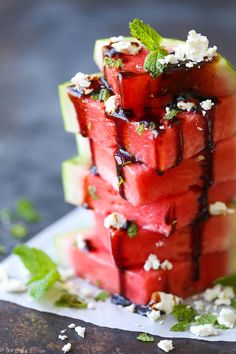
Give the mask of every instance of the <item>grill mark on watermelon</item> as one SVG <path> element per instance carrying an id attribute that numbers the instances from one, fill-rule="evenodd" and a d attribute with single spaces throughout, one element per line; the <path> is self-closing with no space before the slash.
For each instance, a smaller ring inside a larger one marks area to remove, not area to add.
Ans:
<path id="1" fill-rule="evenodd" d="M 213 156 L 214 146 L 212 132 L 213 134 L 213 109 L 210 113 L 206 113 L 205 118 L 205 127 L 204 131 L 205 139 L 205 144 L 204 155 L 205 159 L 203 160 L 202 165 L 203 175 L 200 177 L 204 180 L 204 184 L 202 188 L 202 192 L 198 200 L 199 206 L 199 210 L 197 215 L 195 219 L 192 224 L 192 249 L 193 271 L 193 280 L 195 281 L 199 280 L 200 276 L 200 259 L 202 251 L 202 235 L 205 221 L 207 221 L 210 215 L 208 209 L 209 205 L 208 196 L 208 192 L 213 182 Z"/>

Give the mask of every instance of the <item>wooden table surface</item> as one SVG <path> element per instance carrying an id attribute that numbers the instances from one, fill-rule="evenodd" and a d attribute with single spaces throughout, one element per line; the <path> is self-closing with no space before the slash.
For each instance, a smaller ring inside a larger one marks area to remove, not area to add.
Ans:
<path id="1" fill-rule="evenodd" d="M 0 167 L 0 208 L 13 206 L 18 197 L 25 196 L 35 202 L 42 216 L 41 222 L 32 228 L 30 237 L 68 212 L 72 208 L 63 202 L 60 172 L 61 160 L 68 158 L 76 153 L 75 142 L 73 136 L 64 132 L 60 114 L 57 93 L 57 83 L 68 80 L 76 71 L 93 72 L 97 70 L 92 61 L 92 53 L 93 43 L 96 38 L 120 34 L 128 34 L 127 22 L 136 16 L 155 26 L 163 36 L 185 38 L 187 31 L 193 28 L 207 35 L 211 43 L 216 45 L 223 54 L 236 64 L 235 38 L 236 32 L 236 0 L 168 1 L 120 0 L 116 3 L 111 1 L 47 0 L 36 1 L 30 0 L 0 0 L 0 7 Z M 61 353 L 62 342 L 57 339 L 59 330 L 63 329 L 72 320 L 67 318 L 26 309 L 10 303 L 0 302 L 0 353 Z M 87 333 L 86 339 L 80 341 L 76 335 L 71 340 L 73 347 L 72 353 L 164 353 L 154 344 L 137 342 L 135 333 L 108 329 L 86 324 Z M 174 339 L 176 350 L 172 353 L 187 354 L 236 353 L 236 343 L 213 343 L 189 340 Z M 0 231 L 0 244 L 4 243 L 9 254 L 16 241 Z M 81 324 L 82 320 L 75 323 Z"/>

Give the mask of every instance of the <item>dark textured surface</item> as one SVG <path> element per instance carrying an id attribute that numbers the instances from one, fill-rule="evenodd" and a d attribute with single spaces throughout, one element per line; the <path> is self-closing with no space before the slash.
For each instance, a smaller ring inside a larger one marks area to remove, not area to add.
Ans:
<path id="1" fill-rule="evenodd" d="M 236 64 L 235 44 L 236 24 L 235 20 L 236 6 L 235 0 L 227 1 L 214 0 L 196 1 L 140 1 L 84 1 L 66 0 L 62 1 L 44 0 L 39 1 L 27 0 L 0 0 L 0 103 L 0 208 L 12 206 L 18 197 L 27 196 L 37 205 L 42 216 L 42 222 L 32 228 L 31 235 L 65 214 L 71 207 L 64 204 L 60 176 L 60 165 L 62 160 L 71 156 L 76 152 L 73 136 L 64 133 L 60 115 L 57 94 L 57 84 L 68 79 L 77 71 L 87 72 L 96 70 L 92 60 L 92 49 L 94 40 L 98 37 L 104 37 L 116 34 L 128 34 L 127 22 L 134 17 L 139 17 L 156 26 L 164 36 L 185 38 L 187 30 L 195 28 L 208 36 L 212 44 L 216 44 L 221 52 Z M 57 338 L 58 330 L 63 329 L 70 320 L 53 315 L 39 313 L 5 303 L 0 303 L 0 352 L 39 353 L 59 353 L 62 345 Z M 88 332 L 87 340 L 82 341 L 73 336 L 73 353 L 157 353 L 156 344 L 145 344 L 137 342 L 133 333 L 103 329 L 87 324 Z M 193 341 L 175 340 L 176 349 L 174 353 L 236 353 L 236 345 L 229 343 L 209 343 Z M 9 252 L 15 242 L 4 234 L 0 234 L 0 243 L 4 242 Z"/>

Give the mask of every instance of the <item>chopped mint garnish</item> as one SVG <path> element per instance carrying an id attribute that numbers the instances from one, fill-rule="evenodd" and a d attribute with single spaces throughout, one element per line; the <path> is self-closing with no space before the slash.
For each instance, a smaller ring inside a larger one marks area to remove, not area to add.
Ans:
<path id="1" fill-rule="evenodd" d="M 92 122 L 88 122 L 88 126 L 87 124 L 89 130 L 92 130 Z"/>
<path id="2" fill-rule="evenodd" d="M 137 234 L 138 228 L 136 224 L 132 222 L 128 228 L 127 232 L 129 237 L 132 238 L 136 236 Z"/>
<path id="3" fill-rule="evenodd" d="M 218 329 L 227 330 L 229 328 L 225 326 L 226 325 L 216 323 L 214 326 L 217 330 Z"/>
<path id="4" fill-rule="evenodd" d="M 120 58 L 117 59 L 106 56 L 104 59 L 104 66 L 106 66 L 110 68 L 123 68 L 124 66 L 122 59 Z"/>
<path id="5" fill-rule="evenodd" d="M 214 283 L 216 284 L 220 284 L 224 286 L 228 286 L 235 287 L 236 289 L 236 274 L 232 274 L 234 275 L 228 275 L 230 276 L 223 277 L 216 279 Z"/>
<path id="6" fill-rule="evenodd" d="M 210 324 L 215 325 L 217 322 L 217 317 L 215 315 L 208 313 L 205 314 L 201 316 L 196 320 L 195 319 L 194 324 L 199 325 Z"/>
<path id="7" fill-rule="evenodd" d="M 155 340 L 155 339 L 152 335 L 145 333 L 141 333 L 135 338 L 138 340 L 144 342 L 154 342 Z"/>
<path id="8" fill-rule="evenodd" d="M 154 122 L 150 122 L 149 124 L 149 128 L 152 130 L 155 130 L 156 128 L 156 124 Z"/>
<path id="9" fill-rule="evenodd" d="M 32 223 L 38 222 L 40 218 L 38 213 L 37 211 L 29 200 L 25 198 L 22 198 L 17 201 L 16 209 L 18 216 L 22 218 L 22 219 Z"/>
<path id="10" fill-rule="evenodd" d="M 144 124 L 139 122 L 136 128 L 136 132 L 139 133 L 137 134 L 141 136 L 143 133 L 145 129 L 145 128 Z"/>
<path id="11" fill-rule="evenodd" d="M 182 321 L 178 322 L 172 326 L 170 330 L 176 332 L 182 332 L 186 331 L 189 325 L 189 323 L 187 322 Z"/>
<path id="12" fill-rule="evenodd" d="M 77 308 L 82 309 L 87 308 L 87 303 L 84 302 L 78 295 L 67 293 L 63 294 L 61 296 L 55 303 L 56 306 L 61 307 Z"/>
<path id="13" fill-rule="evenodd" d="M 14 238 L 21 239 L 27 236 L 29 232 L 27 226 L 22 223 L 17 223 L 11 226 L 9 232 L 10 230 L 10 233 Z"/>
<path id="14" fill-rule="evenodd" d="M 90 195 L 93 200 L 97 200 L 98 198 L 97 193 L 96 195 L 97 190 L 96 192 L 96 187 L 92 185 L 89 185 L 88 188 L 88 194 Z"/>
<path id="15" fill-rule="evenodd" d="M 103 102 L 104 102 L 111 96 L 110 92 L 106 88 L 102 88 L 99 92 L 95 93 L 90 96 L 91 99 L 96 100 Z"/>
<path id="16" fill-rule="evenodd" d="M 177 115 L 178 111 L 174 109 L 172 109 L 167 113 L 165 114 L 164 119 L 167 120 L 171 120 Z"/>
<path id="17" fill-rule="evenodd" d="M 120 176 L 118 178 L 118 187 L 119 187 L 123 184 L 125 183 L 124 179 Z"/>
<path id="18" fill-rule="evenodd" d="M 160 64 L 157 60 L 164 57 L 169 53 L 161 46 L 162 38 L 158 32 L 153 28 L 149 25 L 144 23 L 139 19 L 136 18 L 131 22 L 129 24 L 130 31 L 133 37 L 134 37 L 141 41 L 142 43 L 150 52 L 145 59 L 144 67 L 152 76 L 157 77 L 162 73 L 164 69 L 164 65 Z"/>
<path id="19" fill-rule="evenodd" d="M 105 291 L 101 291 L 95 298 L 96 301 L 103 301 L 103 302 L 107 300 L 110 296 L 110 295 L 109 293 Z"/>
<path id="20" fill-rule="evenodd" d="M 179 322 L 183 322 L 190 323 L 194 321 L 195 316 L 199 315 L 198 314 L 191 306 L 183 304 L 178 304 L 180 305 L 175 305 L 173 310 L 172 314 Z"/>
<path id="21" fill-rule="evenodd" d="M 27 268 L 31 275 L 31 278 L 28 282 L 29 292 L 31 296 L 37 299 L 41 298 L 43 294 L 53 286 L 56 282 L 61 280 L 59 273 L 58 273 L 56 265 L 47 254 L 40 250 L 35 248 L 31 248 L 24 244 L 22 244 L 15 247 L 13 251 L 15 255 L 19 256 L 25 267 Z"/>

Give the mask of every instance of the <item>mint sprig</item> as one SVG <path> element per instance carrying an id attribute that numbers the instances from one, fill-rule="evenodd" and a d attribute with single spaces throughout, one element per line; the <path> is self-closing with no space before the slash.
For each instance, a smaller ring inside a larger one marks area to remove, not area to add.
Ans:
<path id="1" fill-rule="evenodd" d="M 39 221 L 40 217 L 37 211 L 33 205 L 29 200 L 25 198 L 22 198 L 18 200 L 16 206 L 16 211 L 19 217 L 20 217 L 24 220 L 33 223 L 35 223 Z"/>
<path id="2" fill-rule="evenodd" d="M 145 333 L 141 333 L 135 338 L 138 340 L 144 342 L 154 342 L 155 340 L 155 339 L 152 335 Z"/>
<path id="3" fill-rule="evenodd" d="M 59 307 L 63 307 L 76 308 L 83 309 L 87 308 L 87 303 L 84 301 L 77 295 L 75 294 L 65 293 L 60 296 L 60 298 L 55 302 L 55 306 Z"/>
<path id="4" fill-rule="evenodd" d="M 161 63 L 157 60 L 163 58 L 169 53 L 165 48 L 161 46 L 162 38 L 158 32 L 154 28 L 147 24 L 146 24 L 141 20 L 136 18 L 131 22 L 129 24 L 130 31 L 133 37 L 134 37 L 141 41 L 142 43 L 150 52 L 145 59 L 144 63 L 144 67 L 153 77 L 157 77 L 164 72 L 165 65 Z"/>
<path id="5" fill-rule="evenodd" d="M 31 248 L 24 244 L 16 246 L 13 251 L 14 254 L 20 257 L 21 260 L 30 273 L 31 277 L 28 283 L 29 291 L 30 295 L 36 299 L 41 298 L 43 294 L 53 286 L 56 282 L 61 280 L 60 276 L 57 270 L 57 266 L 56 265 L 47 254 L 40 250 L 35 248 Z"/>
<path id="6" fill-rule="evenodd" d="M 230 286 L 236 288 L 236 274 L 231 274 L 233 275 L 228 275 L 230 276 L 223 277 L 216 279 L 214 283 L 216 284 L 220 284 L 224 286 Z"/>

